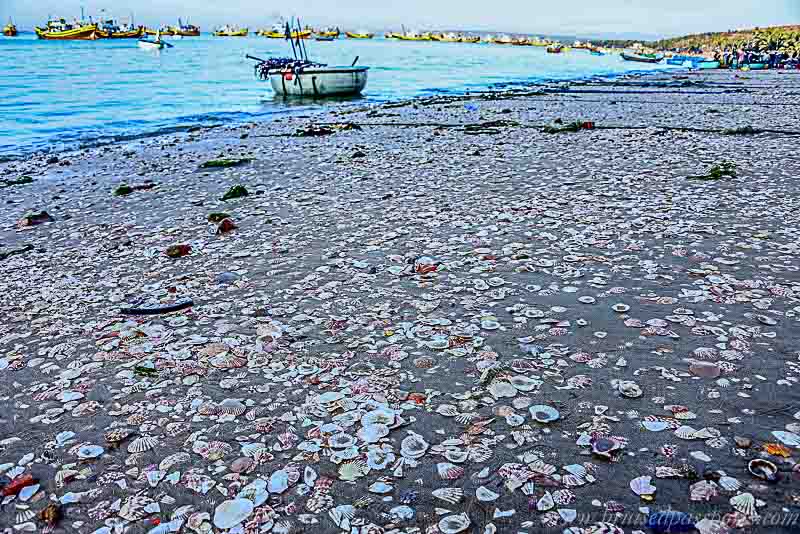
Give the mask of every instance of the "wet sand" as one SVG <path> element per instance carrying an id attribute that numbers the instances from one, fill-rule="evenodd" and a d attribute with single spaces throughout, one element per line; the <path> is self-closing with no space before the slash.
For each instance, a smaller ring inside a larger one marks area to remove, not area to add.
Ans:
<path id="1" fill-rule="evenodd" d="M 799 436 L 800 198 L 797 194 L 800 74 L 711 72 L 532 87 L 526 92 L 424 100 L 290 118 L 270 123 L 218 128 L 68 153 L 0 164 L 0 180 L 31 176 L 34 183 L 1 187 L 0 254 L 33 245 L 1 260 L 0 303 L 0 486 L 30 473 L 41 486 L 2 502 L 0 525 L 25 532 L 43 528 L 38 512 L 61 499 L 59 531 L 88 533 L 121 524 L 132 532 L 216 532 L 242 515 L 245 532 L 452 532 L 464 525 L 464 532 L 604 532 L 644 530 L 645 513 L 669 508 L 691 513 L 706 533 L 722 518 L 746 532 L 775 532 L 797 517 Z M 165 315 L 122 315 L 121 308 L 173 302 L 193 298 L 193 307 Z M 310 124 L 353 123 L 361 127 L 319 137 L 292 137 Z M 550 135 L 540 128 L 555 122 L 593 121 L 596 129 Z M 776 484 L 747 472 L 753 459 L 767 460 L 779 470 Z M 715 180 L 688 179 L 726 161 L 735 164 L 735 175 Z M 45 210 L 55 221 L 21 229 L 14 225 L 29 210 Z M 253 159 L 233 169 L 201 169 L 200 164 L 220 157 Z M 220 235 L 206 217 L 224 211 L 238 228 Z M 628 484 L 648 475 L 657 492 L 642 500 Z M 558 420 L 536 422 L 530 406 L 555 408 Z M 112 193 L 122 184 L 156 186 L 121 197 Z M 219 199 L 238 184 L 250 195 L 227 202 Z M 191 254 L 170 259 L 167 248 L 190 244 Z M 764 133 L 730 135 L 746 125 Z M 260 480 L 271 480 L 271 496 L 259 489 Z M 611 460 L 596 453 L 611 446 Z"/>

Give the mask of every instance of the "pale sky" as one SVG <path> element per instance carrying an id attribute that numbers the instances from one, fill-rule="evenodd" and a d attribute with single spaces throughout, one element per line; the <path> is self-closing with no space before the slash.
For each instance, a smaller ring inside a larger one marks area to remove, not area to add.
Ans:
<path id="1" fill-rule="evenodd" d="M 201 26 L 205 32 L 226 22 L 255 28 L 269 25 L 280 15 L 287 16 L 299 15 L 303 23 L 317 26 L 333 24 L 349 28 L 385 29 L 405 27 L 424 30 L 455 29 L 551 34 L 575 34 L 582 35 L 615 34 L 681 35 L 690 33 L 782 24 L 800 24 L 800 0 L 479 0 L 294 0 L 283 2 L 271 2 L 267 0 L 17 0 L 0 0 L 0 23 L 12 16 L 21 29 L 30 29 L 36 24 L 43 24 L 49 14 L 72 18 L 79 15 L 82 5 L 88 14 L 97 16 L 103 7 L 117 18 L 128 18 L 133 11 L 137 23 L 152 26 L 175 22 L 179 16 Z"/>

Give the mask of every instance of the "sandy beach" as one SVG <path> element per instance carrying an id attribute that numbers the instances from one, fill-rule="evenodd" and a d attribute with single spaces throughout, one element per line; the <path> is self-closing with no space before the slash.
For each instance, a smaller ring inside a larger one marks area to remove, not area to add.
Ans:
<path id="1" fill-rule="evenodd" d="M 232 532 L 387 533 L 648 532 L 647 515 L 669 509 L 688 512 L 699 532 L 788 532 L 800 522 L 800 394 L 800 198 L 798 194 L 800 73 L 713 71 L 538 85 L 515 91 L 343 107 L 256 124 L 226 126 L 0 163 L 0 312 L 0 487 L 2 532 Z M 545 133 L 577 122 L 592 122 L 591 129 Z M 226 169 L 202 166 L 222 158 L 243 161 Z M 247 196 L 220 201 L 234 186 L 244 186 Z M 328 135 L 297 136 L 314 124 Z M 51 219 L 43 223 L 25 216 L 42 211 Z M 134 190 L 115 196 L 123 183 Z"/>

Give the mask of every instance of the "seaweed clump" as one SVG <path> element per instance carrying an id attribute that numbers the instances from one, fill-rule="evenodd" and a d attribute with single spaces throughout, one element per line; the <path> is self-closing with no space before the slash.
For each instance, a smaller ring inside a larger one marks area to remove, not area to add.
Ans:
<path id="1" fill-rule="evenodd" d="M 248 196 L 249 194 L 248 190 L 244 186 L 240 185 L 237 185 L 230 188 L 221 199 L 223 201 L 230 200 L 234 199 Z"/>
<path id="2" fill-rule="evenodd" d="M 239 158 L 237 159 L 223 159 L 211 160 L 204 162 L 206 163 L 201 164 L 201 168 L 227 168 L 239 166 L 248 163 L 253 160 L 249 158 Z"/>
<path id="3" fill-rule="evenodd" d="M 711 167 L 707 173 L 703 175 L 691 176 L 687 177 L 687 179 L 707 181 L 716 181 L 727 177 L 732 178 L 736 178 L 736 165 L 731 162 L 722 162 Z"/>

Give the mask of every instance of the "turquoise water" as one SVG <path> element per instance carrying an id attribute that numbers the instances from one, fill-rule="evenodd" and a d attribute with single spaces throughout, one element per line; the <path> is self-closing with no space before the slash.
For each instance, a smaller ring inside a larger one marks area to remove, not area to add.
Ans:
<path id="1" fill-rule="evenodd" d="M 291 55 L 288 42 L 255 37 L 239 38 L 196 37 L 173 41 L 175 47 L 161 52 L 140 50 L 135 40 L 67 41 L 40 41 L 31 34 L 12 38 L 0 38 L 0 157 L 22 156 L 33 151 L 56 151 L 107 141 L 176 130 L 190 125 L 262 119 L 278 113 L 292 112 L 319 105 L 347 105 L 351 103 L 291 103 L 275 98 L 268 83 L 255 80 L 252 61 L 245 59 L 245 53 L 260 57 Z M 359 55 L 359 64 L 372 66 L 366 92 L 358 102 L 383 101 L 418 96 L 495 88 L 512 83 L 605 76 L 665 67 L 626 63 L 618 55 L 592 56 L 586 51 L 576 49 L 561 55 L 547 54 L 543 48 L 477 44 L 387 41 L 383 39 L 357 41 L 341 39 L 335 42 L 307 41 L 310 58 L 327 64 L 349 65 Z"/>

